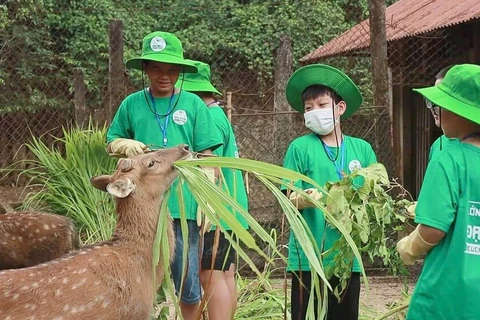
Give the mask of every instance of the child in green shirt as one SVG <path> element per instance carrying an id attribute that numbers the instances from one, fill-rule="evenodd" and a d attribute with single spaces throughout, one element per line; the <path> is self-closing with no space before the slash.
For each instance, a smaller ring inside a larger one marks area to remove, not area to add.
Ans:
<path id="1" fill-rule="evenodd" d="M 215 227 L 205 233 L 200 276 L 207 303 L 209 320 L 216 320 L 233 319 L 236 309 L 237 297 L 235 275 L 235 262 L 236 252 L 222 232 L 231 232 L 231 228 L 223 221 L 220 220 L 222 231 L 219 236 L 218 247 L 214 248 L 215 236 Z M 210 82 L 210 65 L 197 61 L 192 61 L 199 71 L 195 74 L 185 74 L 182 88 L 199 96 L 209 108 L 213 124 L 218 130 L 223 141 L 223 145 L 215 150 L 213 154 L 224 157 L 239 158 L 235 135 L 232 126 L 229 121 L 214 94 L 222 95 Z M 224 177 L 226 186 L 231 195 L 244 209 L 248 211 L 248 199 L 241 171 L 222 167 L 222 173 Z M 248 227 L 247 221 L 237 212 L 236 217 L 246 230 Z M 180 80 L 176 86 L 182 86 Z"/>
<path id="2" fill-rule="evenodd" d="M 352 80 L 342 72 L 330 66 L 318 64 L 303 67 L 296 71 L 288 81 L 286 91 L 287 99 L 292 108 L 304 114 L 305 125 L 313 132 L 295 139 L 289 146 L 284 159 L 284 167 L 301 173 L 311 178 L 321 185 L 325 185 L 329 181 L 335 182 L 341 180 L 344 174 L 349 174 L 357 168 L 365 167 L 377 162 L 375 154 L 370 144 L 364 140 L 342 134 L 340 122 L 354 114 L 359 108 L 363 100 L 362 95 Z M 287 270 L 292 272 L 292 288 L 291 292 L 292 320 L 300 320 L 305 319 L 308 300 L 311 289 L 311 273 L 305 253 L 297 243 L 294 234 L 290 232 L 288 264 Z M 297 207 L 311 230 L 317 245 L 324 252 L 329 250 L 340 236 L 339 231 L 328 225 L 321 210 L 317 209 L 307 199 L 297 196 L 294 191 L 289 197 Z M 348 285 L 340 303 L 332 292 L 328 292 L 328 309 L 327 320 L 346 319 L 353 320 L 358 319 L 360 284 L 360 267 L 356 259 L 352 264 L 352 272 Z M 310 185 L 296 180 L 295 186 L 303 189 L 313 198 L 320 199 L 322 195 Z M 324 266 L 333 263 L 333 256 L 340 253 L 332 253 L 323 259 Z M 339 279 L 333 276 L 328 280 L 333 288 L 338 284 Z M 317 311 L 318 300 L 315 304 L 315 311 Z"/>
<path id="3" fill-rule="evenodd" d="M 443 81 L 437 86 L 413 90 L 419 93 L 430 103 L 439 107 L 439 117 L 440 125 L 446 137 L 459 139 L 459 143 L 452 145 L 429 163 L 416 208 L 415 221 L 419 225 L 412 233 L 397 243 L 397 249 L 403 261 L 407 264 L 413 264 L 415 260 L 426 254 L 422 271 L 413 293 L 406 319 L 419 320 L 447 320 L 479 319 L 477 303 L 480 279 L 480 176 L 479 166 L 480 162 L 480 66 L 471 64 L 455 65 L 447 72 Z"/>
<path id="4" fill-rule="evenodd" d="M 175 35 L 165 32 L 154 32 L 147 35 L 143 40 L 142 56 L 126 61 L 127 68 L 140 70 L 145 72 L 148 77 L 150 84 L 148 88 L 135 92 L 124 99 L 116 113 L 107 133 L 108 151 L 129 157 L 144 152 L 150 144 L 153 148 L 167 148 L 186 143 L 194 152 L 210 153 L 223 144 L 217 131 L 210 128 L 212 119 L 207 107 L 198 96 L 174 87 L 181 73 L 196 73 L 197 69 L 192 63 L 184 59 L 182 45 Z M 177 190 L 178 179 L 172 186 L 168 204 L 168 208 L 174 221 L 176 249 L 172 264 L 172 273 L 177 293 L 181 296 L 180 307 L 185 320 L 196 319 L 201 293 L 199 274 L 199 228 L 197 224 L 197 204 L 185 183 L 183 187 L 183 198 L 188 228 L 188 260 L 184 262 L 183 257 L 184 246 L 180 218 L 180 210 Z M 182 271 L 185 262 L 187 272 L 181 289 L 180 285 L 183 276 Z"/>

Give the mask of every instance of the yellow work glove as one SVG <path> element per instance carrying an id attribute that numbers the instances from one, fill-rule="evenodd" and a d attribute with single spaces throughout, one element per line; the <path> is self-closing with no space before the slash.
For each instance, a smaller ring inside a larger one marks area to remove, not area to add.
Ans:
<path id="1" fill-rule="evenodd" d="M 200 206 L 198 206 L 197 211 L 197 226 L 201 228 L 200 230 L 201 234 L 203 234 L 211 229 L 211 227 L 213 224 L 208 218 L 207 214 L 203 214 L 203 212 Z M 202 170 L 210 181 L 211 182 L 215 184 L 216 182 L 215 174 L 215 170 L 212 168 L 203 168 Z M 213 210 L 210 205 L 209 206 L 207 202 L 207 206 L 208 206 L 210 211 L 213 212 Z M 202 227 L 202 225 L 202 214 L 204 218 L 204 222 Z"/>
<path id="2" fill-rule="evenodd" d="M 128 157 L 131 157 L 136 155 L 141 154 L 148 150 L 147 146 L 142 142 L 130 139 L 121 138 L 117 138 L 110 143 L 110 149 L 113 154 L 120 155 L 124 155 Z"/>
<path id="3" fill-rule="evenodd" d="M 402 260 L 406 265 L 411 265 L 420 257 L 425 254 L 433 248 L 437 244 L 432 244 L 425 241 L 421 236 L 419 232 L 419 224 L 416 228 L 412 233 L 406 237 L 402 239 L 397 243 L 396 248 L 399 253 Z"/>
<path id="4" fill-rule="evenodd" d="M 289 199 L 299 210 L 307 208 L 315 207 L 315 205 L 311 202 L 309 201 L 311 200 L 300 195 L 295 192 L 291 192 Z M 317 201 L 321 199 L 323 195 L 315 188 L 311 188 L 303 190 L 310 196 L 310 197 Z"/>

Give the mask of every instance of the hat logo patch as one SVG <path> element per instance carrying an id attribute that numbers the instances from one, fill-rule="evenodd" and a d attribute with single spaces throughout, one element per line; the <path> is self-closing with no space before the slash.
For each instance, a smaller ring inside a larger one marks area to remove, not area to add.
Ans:
<path id="1" fill-rule="evenodd" d="M 166 41 L 161 37 L 158 36 L 151 39 L 150 45 L 151 49 L 156 52 L 163 51 L 166 47 Z"/>
<path id="2" fill-rule="evenodd" d="M 361 169 L 362 167 L 362 166 L 359 160 L 351 160 L 349 164 L 349 168 L 350 172 L 352 172 L 357 169 Z"/>
<path id="3" fill-rule="evenodd" d="M 174 122 L 179 125 L 183 125 L 187 123 L 188 119 L 186 112 L 183 110 L 178 110 L 174 112 L 172 116 Z"/>

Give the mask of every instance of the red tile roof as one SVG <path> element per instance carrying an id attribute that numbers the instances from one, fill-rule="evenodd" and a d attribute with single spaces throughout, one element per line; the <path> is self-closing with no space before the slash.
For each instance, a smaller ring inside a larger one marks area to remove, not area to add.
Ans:
<path id="1" fill-rule="evenodd" d="M 401 0 L 389 6 L 386 10 L 387 36 L 387 41 L 393 41 L 447 27 L 480 18 L 480 0 Z M 369 27 L 368 18 L 342 34 L 336 38 L 300 59 L 301 62 L 308 63 L 314 62 L 322 58 L 341 55 L 368 48 L 370 44 Z"/>

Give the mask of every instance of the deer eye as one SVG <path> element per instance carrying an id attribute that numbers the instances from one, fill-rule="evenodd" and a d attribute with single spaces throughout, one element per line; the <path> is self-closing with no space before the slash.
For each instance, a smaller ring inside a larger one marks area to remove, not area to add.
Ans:
<path id="1" fill-rule="evenodd" d="M 150 168 L 154 166 L 155 162 L 154 161 L 150 161 L 148 165 L 148 168 Z"/>

